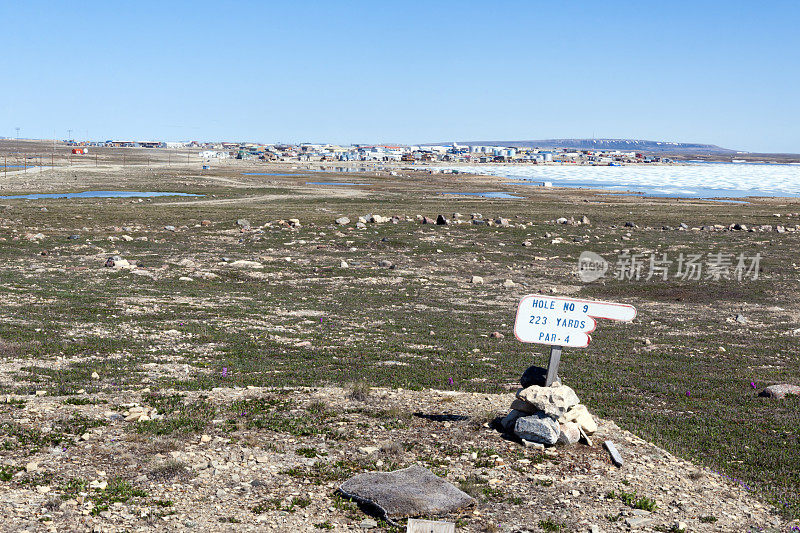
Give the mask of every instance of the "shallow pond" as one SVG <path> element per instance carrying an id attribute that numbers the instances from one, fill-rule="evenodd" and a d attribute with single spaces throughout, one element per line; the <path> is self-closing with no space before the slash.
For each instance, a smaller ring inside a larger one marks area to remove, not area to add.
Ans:
<path id="1" fill-rule="evenodd" d="M 204 195 L 187 193 L 173 192 L 154 192 L 150 191 L 146 192 L 138 191 L 86 191 L 82 192 L 62 193 L 48 193 L 21 195 L 0 196 L 0 199 L 38 199 L 61 198 L 120 198 L 143 197 L 177 196 L 200 197 Z"/>
<path id="2" fill-rule="evenodd" d="M 365 185 L 371 185 L 368 183 L 363 183 L 343 182 L 306 182 L 307 185 L 346 185 L 350 186 Z"/>
<path id="3" fill-rule="evenodd" d="M 503 192 L 443 192 L 440 194 L 455 195 L 475 196 L 479 197 L 495 199 L 521 199 L 525 197 L 513 195 L 509 193 Z"/>

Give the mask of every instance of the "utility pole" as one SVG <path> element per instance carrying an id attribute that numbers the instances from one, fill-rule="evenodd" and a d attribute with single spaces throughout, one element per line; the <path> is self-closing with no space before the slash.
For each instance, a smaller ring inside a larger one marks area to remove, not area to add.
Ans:
<path id="1" fill-rule="evenodd" d="M 17 127 L 15 128 L 16 132 L 16 139 L 19 140 L 20 136 L 20 127 Z"/>

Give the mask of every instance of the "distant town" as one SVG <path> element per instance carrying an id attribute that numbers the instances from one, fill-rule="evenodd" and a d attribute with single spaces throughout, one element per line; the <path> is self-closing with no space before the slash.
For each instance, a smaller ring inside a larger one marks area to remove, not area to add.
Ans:
<path id="1" fill-rule="evenodd" d="M 109 140 L 104 142 L 88 142 L 66 141 L 76 154 L 88 153 L 91 147 L 113 147 L 178 149 L 185 148 L 199 149 L 199 156 L 206 160 L 235 159 L 273 161 L 314 161 L 400 162 L 520 163 L 531 164 L 560 163 L 596 165 L 613 165 L 625 163 L 670 163 L 672 159 L 635 151 L 588 149 L 581 150 L 566 148 L 549 149 L 533 147 L 514 147 L 487 145 L 461 145 L 457 143 L 446 145 L 422 145 L 416 146 L 371 144 L 342 146 L 333 144 L 268 144 L 229 142 L 207 143 L 195 141 L 188 142 L 130 141 Z"/>

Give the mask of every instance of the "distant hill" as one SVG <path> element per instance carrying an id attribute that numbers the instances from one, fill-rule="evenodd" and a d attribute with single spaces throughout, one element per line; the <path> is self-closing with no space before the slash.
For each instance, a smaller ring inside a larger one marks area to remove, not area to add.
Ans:
<path id="1" fill-rule="evenodd" d="M 653 153 L 681 153 L 704 154 L 737 153 L 737 151 L 708 144 L 671 142 L 627 139 L 546 139 L 544 140 L 503 141 L 457 141 L 461 145 L 501 146 L 522 148 L 526 147 L 553 148 L 564 148 L 588 150 L 593 149 L 618 150 L 646 152 Z"/>

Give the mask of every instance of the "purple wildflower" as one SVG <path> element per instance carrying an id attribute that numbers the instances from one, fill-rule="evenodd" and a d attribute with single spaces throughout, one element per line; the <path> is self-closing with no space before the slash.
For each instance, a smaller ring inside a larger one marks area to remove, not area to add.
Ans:
<path id="1" fill-rule="evenodd" d="M 223 367 L 222 372 L 222 376 L 225 377 L 227 376 L 228 371 L 227 367 Z"/>
<path id="2" fill-rule="evenodd" d="M 454 384 L 454 381 L 452 377 L 450 378 L 448 378 L 448 385 L 452 385 L 451 386 Z"/>

